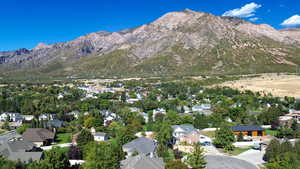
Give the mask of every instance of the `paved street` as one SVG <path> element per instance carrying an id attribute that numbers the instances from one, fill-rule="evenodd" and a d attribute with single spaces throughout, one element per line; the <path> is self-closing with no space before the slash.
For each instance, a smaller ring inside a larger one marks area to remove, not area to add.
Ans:
<path id="1" fill-rule="evenodd" d="M 242 160 L 233 157 L 225 156 L 221 156 L 209 155 L 205 158 L 207 162 L 206 169 L 258 169 L 256 166 L 246 161 Z"/>
<path id="2" fill-rule="evenodd" d="M 260 165 L 264 163 L 263 158 L 263 154 L 264 156 L 265 151 L 262 151 L 250 149 L 250 150 L 247 151 L 242 153 L 235 157 L 246 161 L 247 161 L 258 166 L 259 165 Z"/>

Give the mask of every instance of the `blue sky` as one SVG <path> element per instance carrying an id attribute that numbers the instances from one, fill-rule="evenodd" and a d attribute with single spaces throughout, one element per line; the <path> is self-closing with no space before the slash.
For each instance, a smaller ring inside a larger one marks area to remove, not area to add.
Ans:
<path id="1" fill-rule="evenodd" d="M 17 49 L 18 48 L 32 48 L 40 42 L 51 43 L 67 41 L 88 33 L 102 30 L 111 31 L 117 31 L 122 29 L 135 27 L 147 23 L 151 22 L 167 12 L 176 11 L 180 11 L 186 8 L 198 11 L 208 12 L 217 15 L 227 15 L 239 17 L 248 20 L 252 20 L 258 23 L 267 23 L 278 29 L 284 28 L 288 26 L 300 26 L 300 0 L 0 0 L 0 51 Z"/>

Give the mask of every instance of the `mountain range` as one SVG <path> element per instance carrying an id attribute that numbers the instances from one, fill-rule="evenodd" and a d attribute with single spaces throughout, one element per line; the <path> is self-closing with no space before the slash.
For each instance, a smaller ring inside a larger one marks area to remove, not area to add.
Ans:
<path id="1" fill-rule="evenodd" d="M 39 43 L 34 49 L 19 49 L 14 51 L 0 52 L 0 70 L 2 76 L 58 76 L 89 77 L 154 76 L 185 75 L 216 74 L 237 74 L 275 72 L 294 72 L 300 63 L 300 28 L 291 28 L 280 30 L 275 29 L 267 24 L 254 24 L 238 18 L 215 16 L 211 14 L 202 12 L 198 12 L 186 9 L 185 11 L 167 13 L 153 22 L 138 27 L 117 32 L 108 32 L 102 31 L 88 34 L 67 42 L 52 44 Z"/>

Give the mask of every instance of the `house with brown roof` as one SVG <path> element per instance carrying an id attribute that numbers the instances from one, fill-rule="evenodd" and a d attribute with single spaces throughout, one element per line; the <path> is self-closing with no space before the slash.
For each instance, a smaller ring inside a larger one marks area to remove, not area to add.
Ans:
<path id="1" fill-rule="evenodd" d="M 23 139 L 30 142 L 34 143 L 37 147 L 42 147 L 40 146 L 48 145 L 52 143 L 55 137 L 55 133 L 54 133 L 47 129 L 41 128 L 28 128 L 23 134 Z"/>

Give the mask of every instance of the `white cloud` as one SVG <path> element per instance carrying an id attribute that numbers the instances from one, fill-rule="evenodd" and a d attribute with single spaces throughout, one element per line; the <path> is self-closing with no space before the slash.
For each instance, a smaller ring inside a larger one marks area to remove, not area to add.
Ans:
<path id="1" fill-rule="evenodd" d="M 261 7 L 262 7 L 262 5 L 254 3 L 254 2 L 247 4 L 240 8 L 238 8 L 231 10 L 225 12 L 222 16 L 228 16 L 235 17 L 246 18 L 254 16 L 257 9 Z"/>
<path id="2" fill-rule="evenodd" d="M 300 25 L 300 16 L 299 15 L 295 15 L 293 16 L 292 16 L 284 21 L 282 21 L 284 22 L 280 24 L 283 26 L 293 26 Z"/>
<path id="3" fill-rule="evenodd" d="M 258 17 L 254 17 L 249 19 L 249 20 L 253 22 L 257 21 L 258 20 L 260 19 Z"/>

